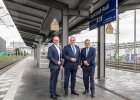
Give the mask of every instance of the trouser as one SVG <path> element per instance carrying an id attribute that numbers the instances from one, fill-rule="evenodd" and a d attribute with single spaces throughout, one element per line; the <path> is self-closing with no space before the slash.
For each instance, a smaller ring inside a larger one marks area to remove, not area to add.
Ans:
<path id="1" fill-rule="evenodd" d="M 86 91 L 90 92 L 89 91 L 89 78 L 90 80 L 90 86 L 91 94 L 95 94 L 95 87 L 94 78 L 95 66 L 94 69 L 89 67 L 84 67 L 83 70 L 83 79 L 85 90 Z"/>
<path id="2" fill-rule="evenodd" d="M 61 70 L 57 69 L 50 69 L 50 93 L 51 95 L 55 95 L 56 91 L 57 79 L 58 79 L 59 71 Z"/>
<path id="3" fill-rule="evenodd" d="M 75 91 L 75 87 L 76 79 L 77 68 L 72 69 L 70 68 L 65 68 L 64 75 L 65 73 L 64 83 L 64 87 L 65 93 L 68 93 L 69 80 L 70 74 L 71 76 L 71 92 Z"/>

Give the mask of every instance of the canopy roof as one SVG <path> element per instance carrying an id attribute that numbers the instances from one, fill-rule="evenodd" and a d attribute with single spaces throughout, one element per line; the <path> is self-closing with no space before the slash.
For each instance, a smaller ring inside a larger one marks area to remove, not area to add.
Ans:
<path id="1" fill-rule="evenodd" d="M 41 36 L 45 39 L 51 39 L 55 34 L 60 35 L 62 32 L 62 15 L 64 14 L 70 16 L 68 17 L 69 31 L 69 35 L 76 34 L 77 34 L 81 31 L 89 27 L 89 18 L 88 13 L 91 7 L 91 4 L 96 7 L 100 7 L 102 2 L 107 1 L 105 0 L 4 0 L 4 2 L 16 26 L 22 38 L 26 44 L 26 45 L 30 46 L 34 45 L 39 42 L 36 39 L 36 37 Z M 139 6 L 135 6 L 139 4 L 140 4 L 140 1 L 138 0 L 119 0 L 119 7 L 120 13 L 125 11 L 137 8 L 139 8 Z M 60 29 L 59 32 L 54 32 L 50 30 L 50 26 L 52 21 L 55 17 L 60 25 Z M 67 9 L 69 13 L 62 13 L 62 12 Z M 127 6 L 129 5 L 130 7 Z"/>

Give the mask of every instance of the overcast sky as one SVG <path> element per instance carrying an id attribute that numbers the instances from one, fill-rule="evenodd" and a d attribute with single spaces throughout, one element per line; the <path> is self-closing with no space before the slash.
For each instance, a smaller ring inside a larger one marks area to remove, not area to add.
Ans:
<path id="1" fill-rule="evenodd" d="M 127 42 L 133 42 L 134 40 L 134 11 L 128 11 L 122 14 L 120 14 L 120 19 L 119 23 L 120 27 L 119 26 L 120 30 L 120 43 Z M 97 29 L 90 31 L 87 30 L 89 29 L 82 31 L 81 34 L 75 35 L 77 39 L 78 42 L 83 41 L 86 39 L 89 39 L 94 42 L 97 42 Z M 140 25 L 140 10 L 137 10 L 137 41 L 140 41 L 140 27 L 139 29 Z M 110 42 L 114 43 L 115 41 L 115 35 L 113 34 L 106 34 L 106 42 L 108 43 L 112 43 Z M 113 28 L 116 29 L 117 25 L 116 22 L 113 22 L 112 24 Z M 114 33 L 115 33 L 115 31 L 114 29 Z"/>
<path id="2" fill-rule="evenodd" d="M 5 40 L 6 40 L 7 45 L 8 47 L 9 43 L 14 41 L 15 42 L 23 42 L 23 40 L 22 40 L 20 35 L 17 30 L 10 16 L 11 15 L 7 15 L 8 12 L 2 0 L 0 0 L 0 7 L 3 7 L 3 9 L 0 9 L 0 14 L 1 19 L 0 20 L 0 37 L 1 37 Z M 5 16 L 3 17 L 1 17 L 1 16 Z M 13 26 L 15 27 L 12 27 Z"/>
<path id="3" fill-rule="evenodd" d="M 130 11 L 126 12 L 120 15 L 120 43 L 125 42 L 133 42 L 134 40 L 134 17 L 133 15 L 134 11 Z M 15 42 L 23 42 L 23 40 L 22 40 L 20 35 L 17 30 L 10 16 L 9 15 L 4 17 L 0 18 L 5 21 L 4 22 L 4 24 L 0 19 L 0 37 L 1 37 L 6 40 L 7 44 L 8 47 L 9 43 L 14 41 Z M 97 29 L 90 31 L 88 29 L 83 31 L 79 34 L 75 35 L 76 37 L 77 42 L 80 42 L 85 40 L 86 39 L 90 39 L 92 41 L 97 42 Z M 137 41 L 140 41 L 140 27 L 139 29 L 140 23 L 140 10 L 137 10 Z M 113 34 L 106 34 L 106 42 L 108 43 L 112 43 L 110 42 L 114 43 L 115 41 L 115 35 Z M 6 15 L 4 14 L 9 12 L 6 9 L 2 0 L 0 0 L 0 6 L 5 7 L 2 9 L 0 9 L 0 16 Z M 112 24 L 114 29 L 116 29 L 116 22 L 113 22 Z M 14 27 L 11 27 L 11 25 L 14 25 Z M 114 32 L 115 34 L 115 31 Z"/>

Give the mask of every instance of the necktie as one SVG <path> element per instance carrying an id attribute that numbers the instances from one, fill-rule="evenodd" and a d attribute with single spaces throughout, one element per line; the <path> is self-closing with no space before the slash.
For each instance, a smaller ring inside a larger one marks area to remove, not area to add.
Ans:
<path id="1" fill-rule="evenodd" d="M 86 48 L 86 58 L 88 56 L 89 48 Z"/>
<path id="2" fill-rule="evenodd" d="M 73 45 L 72 48 L 73 50 L 74 56 L 76 52 Z"/>

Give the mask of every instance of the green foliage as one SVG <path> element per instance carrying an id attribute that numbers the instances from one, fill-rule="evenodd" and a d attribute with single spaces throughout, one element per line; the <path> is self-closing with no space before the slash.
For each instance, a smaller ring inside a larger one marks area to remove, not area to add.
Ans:
<path id="1" fill-rule="evenodd" d="M 0 68 L 2 68 L 4 66 L 14 62 L 21 59 L 22 58 L 24 57 L 22 56 L 0 56 Z"/>

